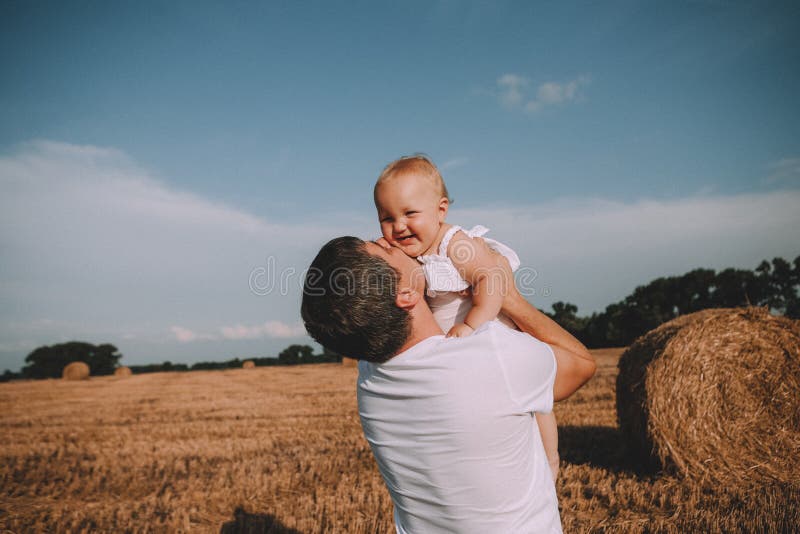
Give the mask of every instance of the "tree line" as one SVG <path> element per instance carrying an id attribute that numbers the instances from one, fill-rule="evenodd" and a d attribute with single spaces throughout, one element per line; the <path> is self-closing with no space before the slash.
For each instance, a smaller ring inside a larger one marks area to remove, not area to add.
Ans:
<path id="1" fill-rule="evenodd" d="M 571 303 L 557 302 L 552 305 L 553 312 L 547 314 L 576 337 L 588 347 L 593 348 L 628 346 L 633 340 L 661 324 L 681 315 L 710 308 L 720 308 L 746 306 L 765 306 L 773 312 L 796 319 L 800 319 L 800 255 L 791 262 L 776 257 L 770 262 L 764 260 L 753 270 L 728 268 L 717 272 L 711 269 L 696 269 L 679 276 L 657 278 L 646 285 L 637 287 L 632 293 L 620 301 L 609 305 L 603 312 L 593 313 L 589 316 L 578 316 L 578 307 Z"/>
<path id="2" fill-rule="evenodd" d="M 71 342 L 37 348 L 26 357 L 26 364 L 19 374 L 6 370 L 0 377 L 0 382 L 21 378 L 43 379 L 61 377 L 63 369 L 67 364 L 77 360 L 88 364 L 91 376 L 100 376 L 113 374 L 122 356 L 114 345 L 108 344 L 95 345 L 85 342 L 73 341 Z M 275 357 L 247 358 L 257 366 L 296 365 L 301 364 L 341 362 L 342 356 L 323 348 L 322 353 L 316 354 L 311 346 L 293 344 L 283 350 Z M 129 366 L 133 374 L 172 371 L 219 370 L 224 369 L 241 368 L 245 360 L 236 358 L 219 362 L 198 362 L 191 365 L 167 361 L 151 364 Z"/>
<path id="3" fill-rule="evenodd" d="M 244 359 L 236 358 L 220 362 L 198 362 L 191 365 L 178 363 L 174 364 L 169 361 L 157 364 L 130 366 L 131 371 L 135 374 L 154 372 L 173 371 L 218 370 L 241 368 L 245 361 L 252 361 L 257 367 L 268 366 L 278 366 L 319 363 L 334 363 L 343 361 L 341 356 L 324 348 L 321 353 L 316 354 L 311 346 L 294 344 L 281 351 L 277 357 L 257 357 Z"/>
<path id="4" fill-rule="evenodd" d="M 25 359 L 26 363 L 18 377 L 39 379 L 60 377 L 65 366 L 74 361 L 86 362 L 92 375 L 106 375 L 113 374 L 122 356 L 114 345 L 108 344 L 93 345 L 89 343 L 77 341 L 72 341 L 51 346 L 42 346 L 31 352 Z M 3 378 L 11 378 L 10 371 L 6 370 Z"/>

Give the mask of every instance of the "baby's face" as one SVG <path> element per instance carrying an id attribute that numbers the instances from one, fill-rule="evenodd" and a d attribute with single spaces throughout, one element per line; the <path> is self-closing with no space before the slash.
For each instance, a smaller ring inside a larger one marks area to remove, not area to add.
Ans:
<path id="1" fill-rule="evenodd" d="M 390 244 L 399 248 L 409 256 L 414 257 L 433 252 L 429 250 L 435 243 L 441 225 L 444 221 L 449 203 L 446 198 L 441 197 L 433 183 L 426 178 L 410 174 L 406 174 L 393 177 L 379 185 L 375 197 L 382 234 Z"/>

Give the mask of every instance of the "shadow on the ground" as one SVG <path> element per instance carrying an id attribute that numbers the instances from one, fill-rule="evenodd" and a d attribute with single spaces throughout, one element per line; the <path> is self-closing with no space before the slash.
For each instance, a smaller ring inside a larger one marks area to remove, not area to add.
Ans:
<path id="1" fill-rule="evenodd" d="M 658 467 L 650 460 L 637 457 L 631 454 L 626 446 L 625 439 L 619 428 L 600 426 L 567 426 L 558 427 L 560 457 L 562 461 L 575 464 L 587 464 L 616 473 L 627 473 L 643 476 L 651 476 L 657 473 Z"/>
<path id="2" fill-rule="evenodd" d="M 248 513 L 238 507 L 234 512 L 234 520 L 224 523 L 220 529 L 220 534 L 303 534 L 299 531 L 285 526 L 271 514 L 256 514 Z"/>

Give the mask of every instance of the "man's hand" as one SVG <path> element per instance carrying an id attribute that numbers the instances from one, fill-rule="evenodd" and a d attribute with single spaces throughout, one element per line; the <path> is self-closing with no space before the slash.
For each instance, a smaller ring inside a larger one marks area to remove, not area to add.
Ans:
<path id="1" fill-rule="evenodd" d="M 464 323 L 457 323 L 447 333 L 446 337 L 466 337 L 472 334 L 474 330 L 471 327 Z"/>

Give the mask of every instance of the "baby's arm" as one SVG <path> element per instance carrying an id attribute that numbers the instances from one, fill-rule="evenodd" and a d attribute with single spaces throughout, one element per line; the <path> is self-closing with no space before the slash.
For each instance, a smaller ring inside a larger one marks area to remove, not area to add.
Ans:
<path id="1" fill-rule="evenodd" d="M 460 337 L 467 336 L 484 323 L 496 318 L 501 308 L 509 287 L 513 282 L 509 275 L 508 269 L 499 262 L 506 261 L 502 256 L 495 254 L 482 243 L 478 243 L 462 232 L 457 232 L 449 243 L 447 251 L 448 256 L 460 274 L 472 287 L 472 307 L 465 318 L 464 323 L 455 325 L 448 333 L 448 337 Z"/>
<path id="2" fill-rule="evenodd" d="M 557 424 L 554 412 L 548 413 L 536 413 L 535 417 L 539 430 L 546 455 L 550 468 L 553 481 L 555 482 L 557 478 L 559 469 L 558 439 Z"/>

